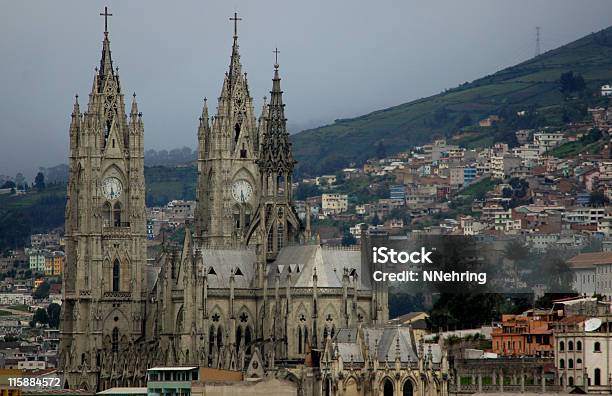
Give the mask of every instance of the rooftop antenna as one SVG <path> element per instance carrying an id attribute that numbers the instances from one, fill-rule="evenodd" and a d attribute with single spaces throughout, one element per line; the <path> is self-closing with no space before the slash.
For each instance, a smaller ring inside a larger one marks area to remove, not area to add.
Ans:
<path id="1" fill-rule="evenodd" d="M 541 28 L 540 26 L 536 26 L 536 40 L 535 55 L 536 57 L 540 55 L 541 53 Z"/>

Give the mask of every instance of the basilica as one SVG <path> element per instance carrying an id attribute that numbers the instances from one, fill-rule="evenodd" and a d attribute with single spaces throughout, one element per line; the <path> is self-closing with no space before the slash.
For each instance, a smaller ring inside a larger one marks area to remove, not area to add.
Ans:
<path id="1" fill-rule="evenodd" d="M 233 16 L 234 30 L 229 67 L 225 73 L 215 113 L 211 117 L 205 100 L 197 129 L 198 147 L 197 207 L 194 222 L 188 225 L 181 245 L 165 244 L 154 260 L 147 260 L 144 163 L 144 122 L 134 94 L 128 113 L 120 77 L 112 61 L 108 28 L 104 32 L 100 64 L 95 71 L 86 109 L 81 109 L 77 96 L 71 116 L 68 197 L 65 216 L 66 262 L 62 311 L 59 371 L 65 388 L 95 390 L 124 386 L 145 386 L 145 371 L 153 366 L 186 365 L 241 371 L 249 378 L 273 376 L 295 382 L 302 394 L 336 394 L 349 377 L 336 374 L 348 368 L 346 360 L 353 359 L 351 371 L 368 361 L 377 361 L 373 339 L 366 342 L 363 334 L 376 334 L 389 350 L 397 343 L 397 358 L 380 352 L 381 363 L 372 363 L 381 373 L 369 379 L 363 389 L 377 389 L 389 371 L 408 365 L 401 381 L 411 378 L 410 389 L 430 388 L 432 394 L 442 394 L 440 369 L 434 373 L 433 365 L 443 366 L 442 358 L 418 352 L 409 333 L 366 330 L 384 326 L 388 319 L 387 285 L 371 281 L 372 265 L 365 253 L 369 247 L 364 229 L 361 249 L 321 247 L 310 229 L 310 215 L 301 222 L 292 203 L 292 176 L 294 165 L 287 127 L 278 59 L 274 63 L 270 95 L 257 118 L 247 79 L 241 63 L 237 31 L 238 15 Z M 353 357 L 341 353 L 348 342 L 355 351 L 371 346 Z M 353 386 L 361 386 L 364 377 L 355 376 Z M 427 375 L 422 362 L 432 363 Z"/>

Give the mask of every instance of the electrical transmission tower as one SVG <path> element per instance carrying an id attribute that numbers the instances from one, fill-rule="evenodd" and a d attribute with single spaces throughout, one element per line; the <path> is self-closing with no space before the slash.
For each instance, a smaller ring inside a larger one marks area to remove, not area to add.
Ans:
<path id="1" fill-rule="evenodd" d="M 536 57 L 540 55 L 541 53 L 541 38 L 540 40 L 541 34 L 541 28 L 540 26 L 536 26 L 536 38 L 535 55 Z"/>

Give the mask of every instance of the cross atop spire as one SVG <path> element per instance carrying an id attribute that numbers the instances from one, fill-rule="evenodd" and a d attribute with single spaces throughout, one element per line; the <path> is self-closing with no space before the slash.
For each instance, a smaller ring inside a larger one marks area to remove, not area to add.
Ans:
<path id="1" fill-rule="evenodd" d="M 108 32 L 107 24 L 109 15 L 110 16 L 114 16 L 112 15 L 114 14 L 108 13 L 108 7 L 106 6 L 105 5 L 104 12 L 99 14 L 100 16 L 104 16 L 104 20 L 105 28 L 104 33 L 107 34 Z"/>
<path id="2" fill-rule="evenodd" d="M 236 38 L 238 37 L 237 32 L 237 25 L 238 21 L 240 21 L 243 19 L 238 17 L 237 12 L 236 13 L 235 11 L 233 19 L 231 16 L 229 19 L 234 22 L 234 38 Z"/>
<path id="3" fill-rule="evenodd" d="M 277 49 L 279 48 L 274 48 L 276 49 L 272 52 L 275 54 L 275 68 L 278 68 L 279 67 L 278 62 L 278 54 L 281 52 Z"/>

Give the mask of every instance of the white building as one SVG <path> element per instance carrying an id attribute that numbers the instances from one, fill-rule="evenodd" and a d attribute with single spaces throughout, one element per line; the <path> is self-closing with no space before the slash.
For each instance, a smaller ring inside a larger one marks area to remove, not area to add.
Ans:
<path id="1" fill-rule="evenodd" d="M 332 214 L 338 214 L 347 211 L 348 207 L 348 194 L 329 194 L 325 193 L 327 194 L 322 194 L 322 209 L 325 216 Z"/>
<path id="2" fill-rule="evenodd" d="M 541 156 L 542 152 L 540 146 L 532 144 L 525 144 L 512 150 L 514 155 L 522 159 L 522 165 L 530 168 L 536 166 L 541 160 Z"/>
<path id="3" fill-rule="evenodd" d="M 589 225 L 597 225 L 606 215 L 605 208 L 601 207 L 600 208 L 592 207 L 585 207 L 583 208 L 578 208 L 564 212 L 562 218 L 563 222 L 576 224 Z"/>
<path id="4" fill-rule="evenodd" d="M 612 96 L 612 86 L 610 85 L 605 85 L 601 86 L 601 96 Z"/>
<path id="5" fill-rule="evenodd" d="M 460 219 L 460 227 L 463 231 L 463 235 L 469 236 L 472 235 L 477 235 L 481 234 L 481 232 L 487 228 L 487 225 L 479 221 L 471 216 L 461 216 Z"/>
<path id="6" fill-rule="evenodd" d="M 511 154 L 505 154 L 499 155 L 491 156 L 490 163 L 490 171 L 493 178 L 499 179 L 503 179 L 510 176 L 512 172 L 519 168 L 521 166 L 522 162 L 521 158 L 518 157 Z"/>
<path id="7" fill-rule="evenodd" d="M 23 361 L 19 361 L 18 364 L 18 369 L 21 370 L 42 370 L 46 368 L 46 362 L 44 361 L 30 360 L 27 360 Z"/>
<path id="8" fill-rule="evenodd" d="M 557 326 L 554 333 L 556 345 L 555 362 L 558 377 L 557 382 L 566 389 L 573 386 L 581 386 L 585 392 L 590 394 L 599 393 L 608 393 L 612 384 L 612 346 L 610 342 L 609 326 L 612 325 L 612 319 L 607 316 L 601 316 L 586 321 L 584 316 L 577 316 L 575 321 L 571 316 L 561 321 Z"/>
<path id="9" fill-rule="evenodd" d="M 361 226 L 365 224 L 366 223 L 358 223 L 353 226 L 349 228 L 349 232 L 357 239 L 360 239 L 361 235 Z"/>
<path id="10" fill-rule="evenodd" d="M 0 293 L 0 305 L 29 305 L 33 303 L 33 298 L 31 294 L 23 293 Z"/>
<path id="11" fill-rule="evenodd" d="M 29 264 L 29 269 L 33 271 L 40 272 L 45 272 L 45 256 L 48 252 L 48 251 L 37 249 L 29 249 L 25 252 L 28 254 Z"/>
<path id="12" fill-rule="evenodd" d="M 568 260 L 568 264 L 573 273 L 573 288 L 576 292 L 590 296 L 596 293 L 608 296 L 612 296 L 612 252 L 592 252 L 590 253 L 582 253 L 575 256 Z"/>
<path id="13" fill-rule="evenodd" d="M 337 179 L 336 175 L 323 175 L 319 177 L 316 177 L 315 181 L 316 185 L 321 186 L 331 186 L 335 184 L 337 180 Z"/>
<path id="14" fill-rule="evenodd" d="M 564 137 L 563 133 L 559 132 L 536 132 L 533 137 L 533 144 L 539 146 L 541 152 L 545 152 L 551 149 L 560 145 L 564 141 Z"/>

